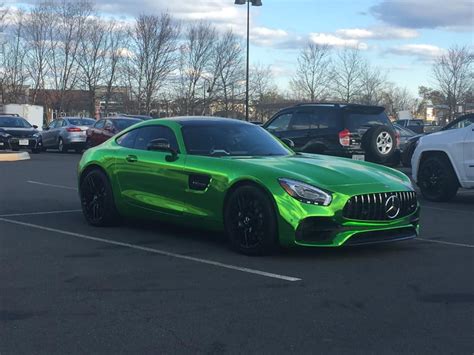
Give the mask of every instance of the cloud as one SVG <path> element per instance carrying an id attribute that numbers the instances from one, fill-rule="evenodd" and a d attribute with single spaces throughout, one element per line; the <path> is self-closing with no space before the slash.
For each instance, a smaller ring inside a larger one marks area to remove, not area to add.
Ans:
<path id="1" fill-rule="evenodd" d="M 309 40 L 314 43 L 323 45 L 327 45 L 331 47 L 340 47 L 357 48 L 363 50 L 369 49 L 367 44 L 356 39 L 345 39 L 340 37 L 336 35 L 324 33 L 310 33 Z"/>
<path id="2" fill-rule="evenodd" d="M 408 44 L 406 45 L 402 45 L 393 47 L 387 50 L 388 53 L 396 54 L 397 55 L 414 56 L 423 61 L 430 61 L 444 54 L 445 50 L 439 47 L 433 45 L 425 44 Z"/>
<path id="3" fill-rule="evenodd" d="M 438 28 L 442 28 L 456 30 L 463 30 L 470 31 L 474 22 L 474 14 L 472 0 L 383 0 L 378 4 L 370 8 L 370 12 L 378 19 L 388 24 L 399 27 L 414 28 L 427 28 L 431 29 Z"/>
<path id="4" fill-rule="evenodd" d="M 278 42 L 283 40 L 288 37 L 288 33 L 281 29 L 275 29 L 264 27 L 253 27 L 250 32 L 251 38 L 252 43 L 257 45 L 264 46 L 269 46 L 267 47 L 275 46 Z"/>
<path id="5" fill-rule="evenodd" d="M 375 28 L 359 28 L 341 29 L 336 31 L 336 34 L 341 37 L 346 39 L 371 40 L 378 40 L 401 39 L 409 39 L 414 38 L 419 36 L 419 34 L 416 30 L 407 28 L 391 27 L 377 27 Z"/>

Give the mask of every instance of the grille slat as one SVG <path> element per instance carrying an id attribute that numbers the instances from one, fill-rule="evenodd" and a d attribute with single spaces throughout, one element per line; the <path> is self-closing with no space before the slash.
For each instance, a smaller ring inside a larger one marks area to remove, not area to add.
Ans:
<path id="1" fill-rule="evenodd" d="M 417 207 L 417 202 L 416 193 L 414 192 L 400 191 L 402 192 L 378 193 L 359 195 L 351 197 L 344 208 L 343 213 L 344 218 L 356 220 L 390 220 L 400 218 L 402 218 L 415 212 Z M 386 211 L 387 200 L 394 195 L 398 200 L 400 210 L 398 214 L 395 218 L 389 218 Z"/>

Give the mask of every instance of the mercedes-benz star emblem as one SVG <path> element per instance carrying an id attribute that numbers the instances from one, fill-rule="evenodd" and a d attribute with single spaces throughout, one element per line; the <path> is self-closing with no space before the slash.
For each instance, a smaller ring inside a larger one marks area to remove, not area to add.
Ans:
<path id="1" fill-rule="evenodd" d="M 385 205 L 385 213 L 388 219 L 394 219 L 399 215 L 401 207 L 401 203 L 399 198 L 395 195 L 392 195 L 386 200 Z"/>

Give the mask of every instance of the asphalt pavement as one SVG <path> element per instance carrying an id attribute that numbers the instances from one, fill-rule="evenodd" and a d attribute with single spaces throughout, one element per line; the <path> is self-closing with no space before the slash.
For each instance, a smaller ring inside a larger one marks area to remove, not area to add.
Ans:
<path id="1" fill-rule="evenodd" d="M 284 353 L 357 354 L 472 354 L 474 350 L 474 191 L 462 191 L 451 203 L 439 204 L 421 200 L 421 237 L 415 240 L 372 246 L 332 249 L 291 249 L 269 257 L 245 257 L 229 250 L 222 235 L 159 223 L 125 220 L 122 226 L 113 228 L 95 228 L 87 225 L 81 214 L 76 187 L 76 167 L 81 155 L 49 153 L 33 155 L 29 161 L 0 163 L 0 354 L 147 353 L 189 353 L 228 354 L 241 353 L 276 354 Z"/>

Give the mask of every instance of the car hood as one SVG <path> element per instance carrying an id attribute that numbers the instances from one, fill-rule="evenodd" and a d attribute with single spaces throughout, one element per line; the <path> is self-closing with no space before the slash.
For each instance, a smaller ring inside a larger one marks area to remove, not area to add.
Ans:
<path id="1" fill-rule="evenodd" d="M 375 192 L 404 191 L 410 189 L 410 180 L 406 175 L 393 169 L 371 163 L 355 161 L 350 159 L 319 155 L 309 154 L 300 154 L 286 157 L 265 157 L 247 160 L 251 164 L 263 165 L 277 171 L 279 177 L 296 179 L 302 181 L 330 190 L 349 194 Z"/>
<path id="2" fill-rule="evenodd" d="M 23 138 L 24 137 L 31 137 L 36 133 L 39 131 L 33 128 L 16 128 L 4 127 L 0 127 L 0 132 L 6 133 L 11 135 L 15 137 Z"/>

